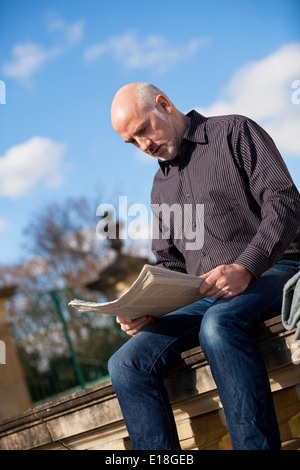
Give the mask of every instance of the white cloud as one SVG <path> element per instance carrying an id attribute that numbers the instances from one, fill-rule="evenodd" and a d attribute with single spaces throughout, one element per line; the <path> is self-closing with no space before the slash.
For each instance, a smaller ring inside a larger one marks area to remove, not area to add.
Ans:
<path id="1" fill-rule="evenodd" d="M 14 146 L 8 149 L 4 155 L 0 157 L 0 196 L 5 196 L 14 199 L 18 198 L 27 194 L 37 186 L 41 182 L 47 186 L 56 186 L 62 183 L 63 159 L 66 148 L 65 144 L 55 142 L 50 139 L 36 136 L 23 143 Z"/>
<path id="2" fill-rule="evenodd" d="M 88 47 L 85 51 L 84 58 L 87 63 L 93 62 L 105 54 L 110 53 L 114 61 L 120 64 L 129 70 L 140 69 L 152 69 L 158 73 L 163 73 L 182 60 L 189 60 L 202 48 L 208 45 L 209 41 L 207 38 L 195 38 L 184 44 L 179 45 L 171 44 L 168 39 L 162 36 L 152 35 L 143 39 L 139 38 L 135 31 L 128 31 L 121 35 L 113 37 L 104 42 Z"/>
<path id="3" fill-rule="evenodd" d="M 82 19 L 74 23 L 68 24 L 60 18 L 53 18 L 48 20 L 47 25 L 49 32 L 57 31 L 62 33 L 65 39 L 66 43 L 70 45 L 74 45 L 78 43 L 82 40 L 85 23 Z"/>
<path id="4" fill-rule="evenodd" d="M 42 66 L 47 62 L 54 58 L 60 53 L 60 49 L 56 47 L 50 49 L 46 49 L 42 46 L 38 44 L 30 42 L 15 45 L 12 50 L 12 57 L 11 61 L 4 64 L 2 68 L 3 74 L 7 77 L 13 78 L 21 81 L 25 81 L 31 78 L 36 73 L 41 70 Z"/>
<path id="5" fill-rule="evenodd" d="M 42 45 L 33 42 L 29 42 L 17 44 L 12 48 L 11 56 L 11 60 L 3 64 L 2 69 L 4 76 L 18 80 L 26 84 L 30 83 L 30 79 L 38 72 L 42 70 L 42 68 L 45 64 L 58 56 L 67 52 L 70 47 L 78 43 L 82 40 L 85 23 L 82 19 L 69 24 L 57 17 L 52 16 L 47 19 L 46 24 L 48 30 L 52 33 L 58 32 L 62 34 L 63 40 L 59 46 L 54 46 L 50 48 L 46 48 Z"/>
<path id="6" fill-rule="evenodd" d="M 260 123 L 270 134 L 281 151 L 295 156 L 300 155 L 300 141 L 299 137 L 300 121 L 300 105 L 293 104 L 292 99 L 293 89 L 292 84 L 296 79 L 300 79 L 300 43 L 291 43 L 283 46 L 269 56 L 259 61 L 248 64 L 235 73 L 227 86 L 222 92 L 219 99 L 207 108 L 196 107 L 203 114 L 209 116 L 235 113 L 246 115 Z"/>
<path id="7" fill-rule="evenodd" d="M 138 149 L 135 149 L 134 153 L 135 159 L 139 162 L 154 166 L 157 166 L 157 159 L 153 157 Z"/>

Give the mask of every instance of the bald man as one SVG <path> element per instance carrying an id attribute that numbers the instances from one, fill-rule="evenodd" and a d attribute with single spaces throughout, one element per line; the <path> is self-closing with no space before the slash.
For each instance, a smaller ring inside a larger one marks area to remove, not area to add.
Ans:
<path id="1" fill-rule="evenodd" d="M 154 322 L 152 316 L 143 316 L 133 320 L 117 317 L 122 329 L 132 337 L 109 361 L 109 371 L 123 414 L 133 449 L 152 450 L 179 450 L 180 446 L 173 413 L 163 381 L 165 370 L 173 364 L 184 350 L 200 344 L 209 363 L 225 413 L 233 448 L 247 450 L 280 449 L 280 437 L 266 369 L 251 334 L 260 322 L 280 314 L 283 285 L 300 269 L 299 254 L 300 250 L 299 221 L 300 196 L 274 143 L 265 131 L 250 119 L 237 115 L 206 118 L 195 111 L 185 114 L 179 111 L 165 94 L 156 87 L 147 83 L 132 83 L 121 88 L 116 94 L 112 103 L 111 118 L 113 127 L 126 143 L 131 143 L 159 162 L 159 168 L 155 176 L 151 196 L 153 206 L 178 204 L 184 214 L 187 203 L 192 209 L 188 230 L 176 230 L 174 219 L 170 222 L 169 237 L 165 236 L 160 215 L 156 214 L 161 236 L 151 242 L 158 266 L 203 277 L 200 291 L 206 298 L 159 318 Z M 204 206 L 204 238 L 202 247 L 190 248 L 190 235 L 199 231 L 199 221 L 194 209 L 200 204 Z"/>

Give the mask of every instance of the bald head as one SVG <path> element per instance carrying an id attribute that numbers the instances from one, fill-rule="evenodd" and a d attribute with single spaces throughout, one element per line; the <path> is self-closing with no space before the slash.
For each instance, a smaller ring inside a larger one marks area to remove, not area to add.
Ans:
<path id="1" fill-rule="evenodd" d="M 111 119 L 113 128 L 118 132 L 118 125 L 129 116 L 133 114 L 145 112 L 156 108 L 156 98 L 159 94 L 164 95 L 163 92 L 153 85 L 149 83 L 130 83 L 119 89 L 113 100 L 111 110 Z"/>
<path id="2" fill-rule="evenodd" d="M 123 139 L 126 142 L 132 143 L 143 151 L 158 158 L 166 159 L 170 159 L 179 154 L 179 150 L 178 141 L 181 141 L 186 125 L 186 117 L 177 110 L 167 96 L 155 86 L 148 83 L 131 83 L 122 87 L 116 94 L 113 100 L 111 108 L 111 119 L 112 125 L 115 130 Z M 172 150 L 172 155 L 167 151 L 167 147 L 176 141 L 176 155 Z"/>
<path id="3" fill-rule="evenodd" d="M 126 120 L 127 116 L 135 112 L 138 105 L 137 94 L 137 83 L 132 83 L 122 87 L 116 94 L 113 100 L 111 108 L 111 120 L 113 128 L 119 133 L 119 129 L 123 122 Z"/>

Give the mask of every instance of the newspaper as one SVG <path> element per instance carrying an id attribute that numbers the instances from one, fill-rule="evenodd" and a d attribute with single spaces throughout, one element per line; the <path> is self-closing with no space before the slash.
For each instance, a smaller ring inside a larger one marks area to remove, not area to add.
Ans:
<path id="1" fill-rule="evenodd" d="M 158 317 L 192 303 L 204 297 L 198 290 L 203 280 L 199 277 L 174 271 L 159 267 L 145 264 L 137 279 L 127 291 L 119 298 L 113 301 L 100 303 L 85 301 L 75 299 L 68 303 L 80 312 L 93 312 L 124 317 L 133 319 L 145 315 L 149 315 Z"/>

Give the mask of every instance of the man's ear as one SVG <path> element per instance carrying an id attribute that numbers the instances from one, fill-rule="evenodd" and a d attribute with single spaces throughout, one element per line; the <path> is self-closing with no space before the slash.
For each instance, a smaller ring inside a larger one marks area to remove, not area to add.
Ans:
<path id="1" fill-rule="evenodd" d="M 161 109 L 167 113 L 167 114 L 171 114 L 172 112 L 172 107 L 171 103 L 168 98 L 164 95 L 162 94 L 160 94 L 156 96 L 156 104 L 158 108 L 163 108 Z"/>

